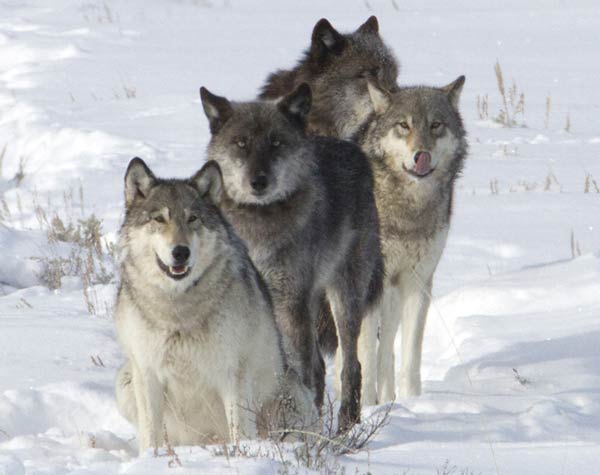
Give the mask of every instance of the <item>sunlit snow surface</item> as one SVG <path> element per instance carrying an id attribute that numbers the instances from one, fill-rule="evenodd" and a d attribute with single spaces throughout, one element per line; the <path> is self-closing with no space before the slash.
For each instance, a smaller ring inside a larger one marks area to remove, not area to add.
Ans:
<path id="1" fill-rule="evenodd" d="M 103 220 L 105 239 L 114 242 L 123 213 L 122 177 L 129 158 L 139 155 L 160 175 L 186 177 L 202 166 L 209 130 L 198 99 L 199 86 L 235 99 L 252 99 L 268 72 L 292 65 L 308 44 L 313 23 L 325 16 L 342 31 L 355 28 L 371 14 L 378 15 L 382 34 L 402 62 L 400 84 L 445 85 L 464 73 L 468 80 L 460 103 L 470 140 L 470 157 L 458 185 L 448 246 L 436 276 L 424 350 L 424 394 L 419 398 L 400 400 L 393 406 L 390 421 L 365 452 L 338 458 L 348 474 L 437 474 L 445 463 L 478 474 L 598 474 L 600 454 L 600 201 L 592 180 L 600 180 L 600 68 L 597 58 L 600 11 L 595 1 L 532 1 L 482 2 L 470 0 L 320 2 L 163 0 L 25 2 L 14 0 L 0 3 L 0 184 L 0 474 L 150 474 L 170 472 L 192 474 L 277 474 L 282 468 L 277 457 L 225 458 L 206 448 L 175 448 L 184 467 L 169 469 L 169 456 L 136 458 L 135 431 L 117 412 L 113 391 L 115 372 L 123 361 L 110 312 L 115 293 L 115 283 L 93 287 L 95 315 L 89 315 L 79 278 L 64 278 L 61 290 L 49 290 L 40 283 L 41 258 L 70 255 L 69 245 L 49 244 L 35 211 L 37 206 L 76 220 L 94 213 Z M 493 70 L 496 59 L 501 63 L 507 88 L 514 82 L 525 95 L 524 127 L 503 128 L 493 121 L 502 105 Z M 489 118 L 481 118 L 477 111 L 477 97 L 489 97 Z"/>

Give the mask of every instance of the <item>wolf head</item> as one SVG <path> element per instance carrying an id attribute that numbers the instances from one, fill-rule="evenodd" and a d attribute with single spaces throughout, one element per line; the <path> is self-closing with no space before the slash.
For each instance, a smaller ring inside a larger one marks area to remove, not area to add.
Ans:
<path id="1" fill-rule="evenodd" d="M 386 46 L 379 34 L 379 25 L 376 17 L 372 16 L 353 33 L 341 34 L 325 19 L 318 20 L 312 32 L 311 45 L 295 70 L 291 72 L 293 80 L 288 72 L 280 71 L 270 76 L 263 90 L 261 97 L 266 98 L 278 97 L 292 88 L 300 82 L 307 82 L 311 87 L 314 98 L 314 109 L 311 114 L 310 121 L 311 129 L 322 134 L 336 135 L 340 138 L 349 138 L 372 112 L 367 89 L 367 80 L 373 81 L 376 86 L 385 91 L 395 91 L 398 72 L 398 63 L 390 49 Z"/>
<path id="2" fill-rule="evenodd" d="M 126 215 L 121 234 L 121 242 L 124 253 L 123 261 L 132 266 L 144 279 L 165 290 L 185 290 L 201 275 L 218 250 L 219 235 L 223 233 L 223 221 L 218 209 L 212 204 L 219 200 L 222 184 L 219 168 L 214 162 L 210 162 L 188 180 L 166 180 L 157 178 L 141 158 L 133 158 L 130 163 L 125 174 L 125 193 Z"/>
<path id="3" fill-rule="evenodd" d="M 313 158 L 310 145 L 305 136 L 306 123 L 311 104 L 311 90 L 306 84 L 302 84 L 297 89 L 277 103 L 271 102 L 258 102 L 236 103 L 212 94 L 206 88 L 201 88 L 200 93 L 204 110 L 209 122 L 212 137 L 208 147 L 208 158 L 217 162 L 222 170 L 223 184 L 227 196 L 238 204 L 264 205 L 285 200 L 294 193 L 311 172 Z"/>
<path id="4" fill-rule="evenodd" d="M 376 117 L 373 123 L 364 136 L 358 138 L 367 154 L 378 157 L 383 160 L 387 166 L 397 174 L 404 175 L 417 182 L 426 182 L 431 175 L 454 175 L 460 171 L 461 161 L 466 149 L 465 133 L 458 107 L 460 94 L 466 78 L 462 76 L 445 87 L 438 88 L 421 86 L 402 88 L 391 94 L 369 83 L 369 91 Z"/>

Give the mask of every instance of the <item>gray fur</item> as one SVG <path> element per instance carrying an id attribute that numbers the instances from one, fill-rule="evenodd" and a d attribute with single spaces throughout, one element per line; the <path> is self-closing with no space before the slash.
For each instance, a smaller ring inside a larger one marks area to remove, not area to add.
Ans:
<path id="1" fill-rule="evenodd" d="M 346 139 L 352 136 L 369 115 L 372 110 L 367 89 L 367 79 L 372 80 L 382 89 L 391 91 L 395 89 L 399 66 L 393 54 L 380 37 L 378 23 L 376 17 L 372 16 L 353 33 L 341 34 L 325 19 L 321 19 L 314 27 L 311 44 L 299 62 L 293 69 L 277 71 L 269 76 L 259 98 L 266 99 L 276 99 L 290 93 L 302 83 L 309 83 L 313 96 L 313 106 L 309 116 L 309 130 L 314 133 Z"/>
<path id="2" fill-rule="evenodd" d="M 323 137 L 311 138 L 305 134 L 306 116 L 309 112 L 310 90 L 305 84 L 276 104 L 271 102 L 227 103 L 202 88 L 201 94 L 204 107 L 214 132 L 208 148 L 208 158 L 219 163 L 223 171 L 224 191 L 220 206 L 224 214 L 248 245 L 251 257 L 263 276 L 272 295 L 277 320 L 283 335 L 284 347 L 291 365 L 300 372 L 306 385 L 314 390 L 317 404 L 322 405 L 324 390 L 324 364 L 317 342 L 316 319 L 326 298 L 332 305 L 343 351 L 342 398 L 339 419 L 340 430 L 347 428 L 360 418 L 360 367 L 357 357 L 357 339 L 363 317 L 379 298 L 383 279 L 378 220 L 373 193 L 373 177 L 368 161 L 360 149 L 351 143 Z M 259 193 L 253 190 L 251 182 L 256 176 L 263 176 L 269 185 Z"/>
<path id="3" fill-rule="evenodd" d="M 255 437 L 260 431 L 260 418 L 276 406 L 279 398 L 288 393 L 303 424 L 311 419 L 311 397 L 293 371 L 288 370 L 268 291 L 248 255 L 246 246 L 223 217 L 213 200 L 220 197 L 221 177 L 217 164 L 208 164 L 189 180 L 167 180 L 156 178 L 141 159 L 131 161 L 126 176 L 126 215 L 120 234 L 121 259 L 120 270 L 121 279 L 116 308 L 116 321 L 119 338 L 128 360 L 119 373 L 117 384 L 117 399 L 120 411 L 138 428 L 140 451 L 163 444 L 163 424 L 173 445 L 188 445 L 215 442 L 236 441 L 243 437 Z M 183 246 L 190 250 L 187 259 L 179 258 L 176 249 Z M 289 422 L 291 414 L 281 415 Z"/>
<path id="4" fill-rule="evenodd" d="M 423 87 L 405 87 L 391 94 L 371 87 L 371 94 L 376 112 L 354 138 L 370 158 L 374 169 L 377 206 L 380 215 L 382 244 L 386 270 L 386 277 L 383 303 L 379 310 L 380 340 L 376 370 L 374 359 L 376 341 L 372 341 L 361 353 L 361 363 L 379 376 L 370 378 L 372 387 L 364 389 L 363 395 L 371 403 L 375 402 L 374 385 L 377 378 L 377 399 L 381 403 L 399 396 L 415 396 L 421 392 L 420 364 L 423 333 L 430 300 L 433 275 L 444 248 L 451 218 L 454 184 L 463 166 L 467 153 L 466 135 L 458 108 L 458 101 L 465 77 L 461 77 L 444 88 Z M 402 322 L 402 365 L 399 391 L 394 385 L 393 341 L 400 322 Z M 431 156 L 430 171 L 426 167 L 417 174 L 417 153 L 426 152 Z"/>

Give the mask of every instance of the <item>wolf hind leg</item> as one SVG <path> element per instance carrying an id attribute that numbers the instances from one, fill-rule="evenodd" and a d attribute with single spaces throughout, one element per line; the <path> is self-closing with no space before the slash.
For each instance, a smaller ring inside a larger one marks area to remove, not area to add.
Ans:
<path id="1" fill-rule="evenodd" d="M 340 371 L 341 387 L 341 404 L 338 416 L 338 431 L 348 430 L 354 423 L 360 422 L 361 372 L 361 367 L 358 358 L 357 345 L 361 322 L 361 310 L 364 305 L 359 296 L 349 289 L 330 289 L 327 293 L 333 314 L 339 341 L 338 345 L 339 359 L 342 364 L 336 371 Z"/>

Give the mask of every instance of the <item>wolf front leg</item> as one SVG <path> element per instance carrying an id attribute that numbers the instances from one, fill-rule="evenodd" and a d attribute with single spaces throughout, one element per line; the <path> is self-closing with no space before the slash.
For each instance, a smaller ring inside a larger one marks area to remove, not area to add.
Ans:
<path id="1" fill-rule="evenodd" d="M 376 388 L 377 378 L 377 350 L 378 344 L 377 337 L 379 322 L 379 317 L 380 309 L 374 309 L 365 315 L 361 327 L 360 334 L 358 340 L 358 356 L 361 366 L 362 385 L 361 402 L 364 407 L 377 404 L 377 392 Z M 336 370 L 338 363 L 336 359 Z"/>
<path id="2" fill-rule="evenodd" d="M 402 307 L 401 350 L 402 354 L 398 393 L 399 397 L 412 397 L 421 395 L 421 369 L 422 349 L 427 313 L 429 308 L 432 285 L 431 281 L 423 283 L 413 280 L 403 288 L 402 294 L 403 298 Z"/>
<path id="3" fill-rule="evenodd" d="M 233 379 L 223 395 L 223 402 L 225 407 L 230 439 L 230 443 L 236 444 L 243 439 L 253 439 L 257 438 L 257 432 L 256 417 L 260 410 L 254 400 L 254 396 L 250 379 L 253 375 L 248 375 L 244 369 L 240 369 L 237 374 Z"/>
<path id="4" fill-rule="evenodd" d="M 163 430 L 164 390 L 163 386 L 154 372 L 147 368 L 140 368 L 139 365 L 132 361 L 132 380 L 137 410 L 137 416 L 139 439 L 139 454 L 141 455 L 149 448 L 157 448 L 162 444 Z"/>
<path id="5" fill-rule="evenodd" d="M 379 404 L 395 401 L 395 366 L 394 343 L 402 314 L 402 310 L 400 307 L 400 297 L 398 289 L 395 287 L 387 285 L 384 290 L 383 298 L 380 304 L 380 319 L 379 346 L 377 352 L 377 398 Z"/>

